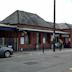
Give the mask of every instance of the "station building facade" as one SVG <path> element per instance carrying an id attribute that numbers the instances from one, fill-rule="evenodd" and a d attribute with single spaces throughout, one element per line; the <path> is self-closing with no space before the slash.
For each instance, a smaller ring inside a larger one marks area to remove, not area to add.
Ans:
<path id="1" fill-rule="evenodd" d="M 44 45 L 45 49 L 51 49 L 51 45 L 52 41 L 51 43 L 53 36 L 53 30 L 54 32 L 53 23 L 51 22 L 47 22 L 39 16 L 36 14 L 31 13 L 17 10 L 18 11 L 16 11 L 0 22 L 1 23 L 0 26 L 0 46 L 12 46 L 12 47 L 15 51 L 20 50 L 38 50 L 43 48 Z M 67 43 L 69 40 L 70 42 L 71 47 L 72 45 L 71 46 L 72 40 L 72 33 L 71 26 L 68 24 L 64 23 L 64 24 L 62 23 L 60 24 L 56 24 L 55 29 L 55 35 L 56 39 L 55 42 L 58 42 L 58 39 L 60 39 L 64 42 L 62 43 Z"/>

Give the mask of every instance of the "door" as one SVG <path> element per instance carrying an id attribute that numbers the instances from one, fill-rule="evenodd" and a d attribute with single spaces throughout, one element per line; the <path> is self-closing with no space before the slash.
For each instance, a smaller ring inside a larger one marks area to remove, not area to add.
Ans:
<path id="1" fill-rule="evenodd" d="M 17 39 L 15 38 L 5 38 L 4 40 L 4 44 L 5 46 L 13 48 L 14 51 L 17 51 Z"/>

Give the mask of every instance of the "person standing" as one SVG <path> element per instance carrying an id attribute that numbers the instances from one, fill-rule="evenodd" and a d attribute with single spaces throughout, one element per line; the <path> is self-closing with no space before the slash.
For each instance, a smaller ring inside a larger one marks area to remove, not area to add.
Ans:
<path id="1" fill-rule="evenodd" d="M 63 46 L 63 42 L 60 38 L 59 40 L 59 44 L 60 42 L 59 49 L 62 50 Z"/>

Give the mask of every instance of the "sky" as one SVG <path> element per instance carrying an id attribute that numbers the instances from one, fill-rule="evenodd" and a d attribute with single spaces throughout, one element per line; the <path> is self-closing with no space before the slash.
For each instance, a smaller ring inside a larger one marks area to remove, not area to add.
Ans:
<path id="1" fill-rule="evenodd" d="M 54 15 L 53 10 L 53 8 L 54 4 L 53 6 L 54 2 L 53 4 L 54 0 L 0 0 L 0 21 L 4 19 L 15 11 L 18 10 L 24 11 L 37 14 L 42 18 L 47 21 L 49 22 L 53 22 L 53 13 Z M 72 24 L 72 0 L 56 0 L 56 22 L 59 23 L 67 23 Z"/>

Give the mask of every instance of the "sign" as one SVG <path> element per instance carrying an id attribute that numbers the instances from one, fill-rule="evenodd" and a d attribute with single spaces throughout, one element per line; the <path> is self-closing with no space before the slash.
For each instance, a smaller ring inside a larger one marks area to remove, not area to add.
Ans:
<path id="1" fill-rule="evenodd" d="M 59 37 L 59 34 L 55 34 L 55 37 Z"/>
<path id="2" fill-rule="evenodd" d="M 69 35 L 60 35 L 63 37 L 69 37 Z"/>
<path id="3" fill-rule="evenodd" d="M 24 44 L 24 37 L 20 37 L 20 44 Z"/>
<path id="4" fill-rule="evenodd" d="M 53 35 L 51 37 L 51 41 L 53 41 L 54 37 L 55 34 L 53 32 Z"/>
<path id="5" fill-rule="evenodd" d="M 43 44 L 45 44 L 45 36 L 43 39 Z"/>

